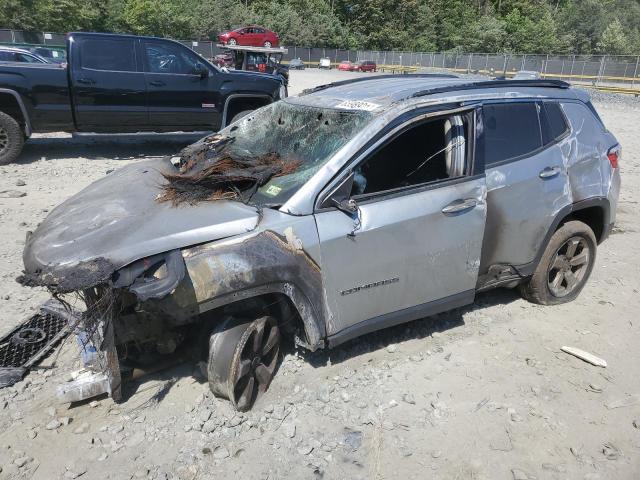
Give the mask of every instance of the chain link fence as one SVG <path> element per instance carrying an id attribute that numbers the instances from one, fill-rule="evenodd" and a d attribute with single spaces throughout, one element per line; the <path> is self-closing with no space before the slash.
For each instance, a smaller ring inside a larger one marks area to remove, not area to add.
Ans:
<path id="1" fill-rule="evenodd" d="M 411 67 L 419 69 L 442 69 L 460 73 L 475 73 L 499 76 L 511 76 L 520 70 L 536 71 L 544 78 L 557 79 L 603 87 L 636 89 L 640 87 L 640 56 L 624 55 L 619 56 L 605 55 L 561 55 L 472 53 L 346 50 L 330 48 L 318 48 L 290 46 L 282 58 L 285 62 L 298 57 L 310 66 L 317 66 L 321 58 L 328 58 L 335 64 L 344 61 L 374 60 L 380 67 Z M 16 30 L 0 29 L 0 44 L 64 46 L 65 35 L 57 33 L 39 32 L 29 32 Z M 183 44 L 206 58 L 211 59 L 225 50 L 212 41 L 179 40 Z"/>
<path id="2" fill-rule="evenodd" d="M 544 78 L 567 80 L 576 83 L 591 84 L 597 86 L 624 86 L 632 88 L 640 86 L 640 56 L 624 55 L 617 56 L 605 55 L 529 55 L 478 53 L 465 54 L 441 52 L 410 52 L 358 51 L 357 60 L 372 60 L 381 65 L 391 65 L 410 66 L 422 68 L 451 70 L 455 72 L 510 76 L 521 70 L 536 71 Z"/>

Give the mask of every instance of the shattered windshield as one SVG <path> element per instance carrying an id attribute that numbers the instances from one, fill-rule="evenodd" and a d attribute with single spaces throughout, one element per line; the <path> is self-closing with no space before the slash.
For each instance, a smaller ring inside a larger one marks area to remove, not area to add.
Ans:
<path id="1" fill-rule="evenodd" d="M 292 104 L 281 100 L 252 113 L 219 133 L 209 136 L 182 151 L 180 173 L 164 175 L 168 182 L 157 200 L 169 201 L 174 204 L 225 199 L 235 199 L 261 206 L 276 206 L 284 203 L 372 118 L 372 113 L 363 111 L 346 111 Z"/>

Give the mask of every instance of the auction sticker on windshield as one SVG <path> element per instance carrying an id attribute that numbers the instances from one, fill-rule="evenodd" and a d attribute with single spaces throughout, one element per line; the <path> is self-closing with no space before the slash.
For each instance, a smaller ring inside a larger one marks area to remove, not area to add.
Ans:
<path id="1" fill-rule="evenodd" d="M 372 111 L 380 108 L 381 105 L 365 101 L 355 100 L 346 100 L 337 105 L 336 108 L 353 110 L 357 110 Z"/>

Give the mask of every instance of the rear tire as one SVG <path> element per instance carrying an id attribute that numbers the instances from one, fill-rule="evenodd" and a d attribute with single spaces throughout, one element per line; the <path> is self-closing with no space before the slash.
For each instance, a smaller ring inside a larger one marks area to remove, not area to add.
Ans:
<path id="1" fill-rule="evenodd" d="M 264 42 L 264 47 L 269 48 L 273 47 L 272 46 L 272 43 L 268 41 Z"/>
<path id="2" fill-rule="evenodd" d="M 15 119 L 5 113 L 0 112 L 0 165 L 6 165 L 16 160 L 20 154 L 24 145 L 25 137 L 23 132 L 20 126 Z"/>
<path id="3" fill-rule="evenodd" d="M 544 305 L 555 305 L 569 302 L 575 299 L 584 287 L 591 273 L 595 261 L 597 244 L 594 233 L 589 226 L 579 221 L 569 221 L 560 227 L 552 236 L 532 277 L 525 283 L 519 286 L 520 292 L 523 298 L 533 303 Z"/>

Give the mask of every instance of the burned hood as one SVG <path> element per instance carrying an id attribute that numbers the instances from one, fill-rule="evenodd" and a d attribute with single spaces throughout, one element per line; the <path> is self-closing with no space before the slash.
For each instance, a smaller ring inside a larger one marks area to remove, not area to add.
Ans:
<path id="1" fill-rule="evenodd" d="M 178 172 L 168 158 L 131 164 L 105 176 L 55 208 L 28 238 L 23 255 L 25 274 L 19 281 L 24 284 L 49 286 L 64 291 L 74 290 L 76 286 L 89 287 L 109 278 L 114 271 L 136 260 L 171 250 L 241 234 L 255 228 L 259 218 L 256 208 L 236 201 L 203 202 L 196 205 L 175 205 L 155 201 L 165 180 L 162 173 Z"/>

